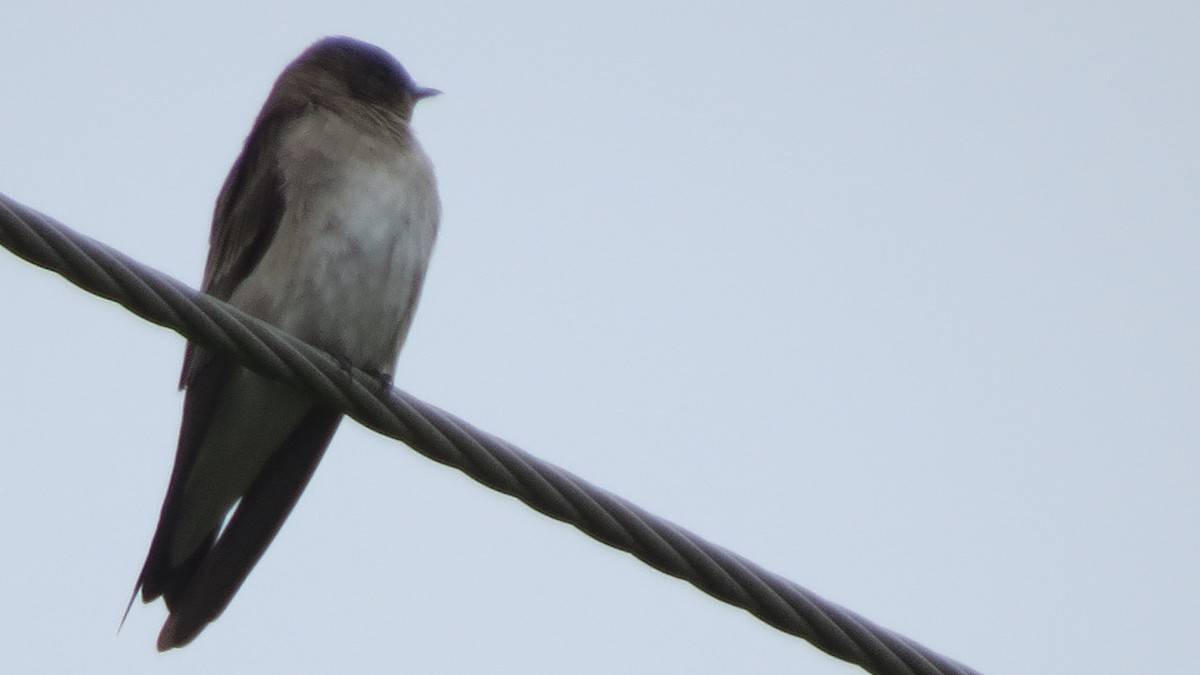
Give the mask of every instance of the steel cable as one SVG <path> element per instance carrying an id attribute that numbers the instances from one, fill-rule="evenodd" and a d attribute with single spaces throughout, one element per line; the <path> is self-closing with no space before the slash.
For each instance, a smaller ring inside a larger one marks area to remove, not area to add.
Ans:
<path id="1" fill-rule="evenodd" d="M 22 258 L 56 272 L 87 291 L 116 302 L 149 321 L 175 330 L 186 338 L 227 353 L 254 370 L 286 382 L 341 410 L 372 430 L 401 441 L 432 460 L 456 468 L 488 487 L 515 497 L 544 514 L 570 524 L 599 541 L 632 554 L 655 569 L 689 582 L 712 597 L 745 609 L 772 626 L 806 640 L 827 653 L 881 675 L 945 675 L 977 672 L 872 622 L 683 529 L 400 390 L 388 387 L 367 374 L 338 362 L 333 357 L 230 306 L 185 285 L 0 194 L 0 243 Z"/>

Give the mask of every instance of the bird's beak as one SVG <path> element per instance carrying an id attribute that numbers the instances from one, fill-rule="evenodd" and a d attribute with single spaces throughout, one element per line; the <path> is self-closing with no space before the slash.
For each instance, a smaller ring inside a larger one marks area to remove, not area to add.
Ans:
<path id="1" fill-rule="evenodd" d="M 422 87 L 418 87 L 413 90 L 413 94 L 418 100 L 439 95 L 444 92 L 434 88 Z"/>

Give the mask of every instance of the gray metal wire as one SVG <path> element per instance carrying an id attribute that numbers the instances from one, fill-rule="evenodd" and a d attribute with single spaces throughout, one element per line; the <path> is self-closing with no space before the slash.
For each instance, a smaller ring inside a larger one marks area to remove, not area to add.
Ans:
<path id="1" fill-rule="evenodd" d="M 369 428 L 403 442 L 426 457 L 458 469 L 484 485 L 517 498 L 546 515 L 572 525 L 597 540 L 630 553 L 656 569 L 686 581 L 715 598 L 744 609 L 782 631 L 801 637 L 829 654 L 881 675 L 945 675 L 977 672 L 874 623 L 685 530 L 402 391 L 389 388 L 367 374 L 339 363 L 326 353 L 191 288 L 0 194 L 0 244 L 32 263 L 53 270 L 85 290 L 114 301 L 153 323 L 168 327 L 187 338 L 229 354 L 256 371 L 287 382 L 340 409 Z"/>

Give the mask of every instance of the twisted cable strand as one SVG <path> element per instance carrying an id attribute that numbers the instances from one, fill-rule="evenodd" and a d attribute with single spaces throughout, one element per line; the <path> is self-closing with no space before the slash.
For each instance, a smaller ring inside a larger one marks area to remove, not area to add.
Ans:
<path id="1" fill-rule="evenodd" d="M 117 302 L 139 316 L 234 357 L 257 372 L 284 381 L 341 410 L 369 428 L 403 442 L 426 457 L 455 468 L 488 487 L 517 498 L 546 515 L 572 525 L 597 540 L 630 553 L 660 571 L 687 581 L 714 598 L 745 609 L 778 629 L 803 638 L 825 652 L 881 675 L 947 675 L 977 672 L 874 623 L 689 532 L 406 393 L 389 387 L 359 370 L 339 363 L 326 353 L 191 288 L 0 194 L 0 243 L 31 263 L 53 270 L 87 291 Z"/>

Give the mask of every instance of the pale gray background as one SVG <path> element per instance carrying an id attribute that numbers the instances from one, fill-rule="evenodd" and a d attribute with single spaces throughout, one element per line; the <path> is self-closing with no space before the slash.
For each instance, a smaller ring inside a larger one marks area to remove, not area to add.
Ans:
<path id="1" fill-rule="evenodd" d="M 896 630 L 989 673 L 1193 673 L 1200 630 L 1200 405 L 1199 53 L 1196 3 L 505 3 L 431 2 L 211 3 L 190 11 L 150 3 L 6 3 L 0 23 L 0 190 L 193 285 L 200 282 L 213 199 L 275 76 L 306 45 L 325 34 L 348 33 L 392 50 L 420 81 L 447 93 L 418 107 L 414 126 L 438 168 L 446 214 L 418 319 L 399 366 L 398 385 Z M 857 672 L 808 646 L 348 421 L 296 512 L 225 615 L 183 652 L 154 653 L 163 607 L 136 605 L 119 637 L 115 627 L 148 545 L 170 469 L 182 396 L 173 389 L 184 341 L 5 253 L 0 256 L 0 538 L 0 658 L 6 672 L 185 673 L 233 672 L 602 673 Z"/>

